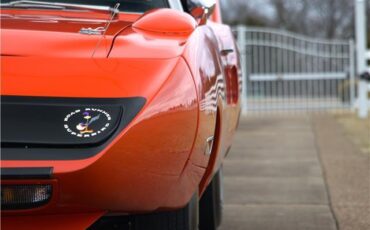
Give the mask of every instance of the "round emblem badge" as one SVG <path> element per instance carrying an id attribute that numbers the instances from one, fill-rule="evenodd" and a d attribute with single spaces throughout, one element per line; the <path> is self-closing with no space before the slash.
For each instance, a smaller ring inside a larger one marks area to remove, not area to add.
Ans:
<path id="1" fill-rule="evenodd" d="M 101 109 L 93 108 L 86 108 L 84 109 L 78 109 L 68 114 L 67 115 L 64 120 L 64 127 L 68 133 L 74 136 L 82 138 L 87 138 L 96 136 L 107 130 L 110 125 L 111 117 L 109 113 Z"/>

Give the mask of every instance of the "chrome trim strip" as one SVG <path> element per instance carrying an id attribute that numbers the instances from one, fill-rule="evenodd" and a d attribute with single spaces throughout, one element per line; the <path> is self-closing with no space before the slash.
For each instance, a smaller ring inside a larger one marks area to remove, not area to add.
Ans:
<path id="1" fill-rule="evenodd" d="M 205 155 L 209 156 L 210 155 L 211 155 L 213 149 L 214 137 L 215 136 L 211 136 L 207 138 L 206 141 Z"/>
<path id="2" fill-rule="evenodd" d="M 26 6 L 32 7 L 40 5 L 40 7 L 45 6 L 55 7 L 56 9 L 62 7 L 68 7 L 78 9 L 86 10 L 103 11 L 110 12 L 119 13 L 118 9 L 115 9 L 108 6 L 85 5 L 81 4 L 70 4 L 66 3 L 50 2 L 36 1 L 22 0 L 18 0 L 20 1 L 15 1 L 7 3 L 1 4 L 0 5 L 1 7 L 8 6 L 12 7 L 21 6 L 28 7 Z"/>

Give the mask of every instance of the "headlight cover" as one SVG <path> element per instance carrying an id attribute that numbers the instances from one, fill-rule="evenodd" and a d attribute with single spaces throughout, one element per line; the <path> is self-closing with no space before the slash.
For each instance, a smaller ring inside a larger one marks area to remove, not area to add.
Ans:
<path id="1" fill-rule="evenodd" d="M 15 156 L 15 149 L 22 149 L 26 152 L 38 149 L 52 148 L 57 149 L 65 149 L 92 148 L 101 146 L 108 142 L 113 137 L 125 128 L 128 124 L 137 114 L 145 104 L 145 99 L 140 97 L 115 99 L 75 98 L 56 98 L 34 97 L 3 96 L 1 106 L 1 134 L 2 138 L 1 142 L 3 150 L 3 159 L 8 157 L 9 150 Z"/>
<path id="2" fill-rule="evenodd" d="M 3 184 L 1 191 L 1 210 L 12 210 L 27 209 L 36 208 L 46 204 L 50 201 L 52 193 L 52 185 L 46 184 L 35 184 L 15 185 L 11 185 Z"/>

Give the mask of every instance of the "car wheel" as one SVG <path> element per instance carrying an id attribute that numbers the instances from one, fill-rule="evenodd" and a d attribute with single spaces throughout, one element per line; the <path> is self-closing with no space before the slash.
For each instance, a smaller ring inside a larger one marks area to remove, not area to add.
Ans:
<path id="1" fill-rule="evenodd" d="M 161 212 L 150 214 L 142 215 L 138 215 L 134 217 L 134 230 L 198 230 L 199 220 L 199 204 L 198 193 L 195 193 L 190 201 L 187 206 L 179 210 L 172 211 L 166 212 Z"/>
<path id="2" fill-rule="evenodd" d="M 200 215 L 199 222 L 200 230 L 213 230 L 217 229 L 217 227 L 221 225 L 222 220 L 223 202 L 223 177 L 222 166 L 217 173 L 216 173 L 211 182 L 208 186 L 200 201 L 199 208 Z"/>

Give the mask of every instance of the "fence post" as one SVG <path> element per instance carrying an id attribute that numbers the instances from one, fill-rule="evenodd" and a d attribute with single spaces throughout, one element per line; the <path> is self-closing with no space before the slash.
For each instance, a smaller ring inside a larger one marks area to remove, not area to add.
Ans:
<path id="1" fill-rule="evenodd" d="M 354 40 L 351 39 L 349 43 L 350 61 L 350 100 L 350 108 L 353 109 L 355 108 L 355 89 L 356 91 L 355 82 L 356 69 L 355 64 L 355 54 L 356 56 L 355 49 L 355 45 Z"/>
<path id="2" fill-rule="evenodd" d="M 367 65 L 365 56 L 366 52 L 366 36 L 367 38 L 366 31 L 366 9 L 365 0 L 356 0 L 355 12 L 356 16 L 356 37 L 357 43 L 356 41 L 357 63 L 357 74 L 361 74 L 366 71 L 366 67 Z M 360 118 L 367 118 L 368 114 L 368 95 L 367 90 L 368 86 L 366 81 L 360 79 L 358 86 L 358 94 L 359 92 L 358 101 L 359 112 L 358 114 Z"/>
<path id="3" fill-rule="evenodd" d="M 246 67 L 247 62 L 246 57 L 246 33 L 246 27 L 242 25 L 238 25 L 240 26 L 237 26 L 237 36 L 238 34 L 237 40 L 240 51 L 241 57 L 242 80 L 242 113 L 246 115 L 248 105 L 247 104 L 247 65 Z"/>

